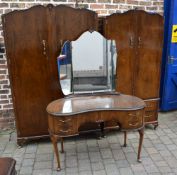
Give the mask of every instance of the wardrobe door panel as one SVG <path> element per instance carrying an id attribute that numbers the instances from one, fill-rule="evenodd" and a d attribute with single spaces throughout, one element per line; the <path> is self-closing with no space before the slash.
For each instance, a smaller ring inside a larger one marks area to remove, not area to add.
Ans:
<path id="1" fill-rule="evenodd" d="M 135 34 L 134 30 L 135 28 L 133 11 L 131 11 L 121 14 L 117 13 L 110 16 L 106 17 L 105 24 L 105 37 L 108 39 L 112 39 L 116 41 L 117 53 L 118 57 L 117 57 L 116 78 L 116 91 L 127 94 L 132 94 L 133 92 L 133 78 L 134 62 L 133 62 L 135 54 Z"/>
<path id="2" fill-rule="evenodd" d="M 49 89 L 50 84 L 47 65 L 48 65 L 47 48 L 47 33 L 48 35 L 46 20 L 46 12 L 45 8 L 41 6 L 37 6 L 29 10 L 21 11 L 15 11 L 10 13 L 3 16 L 3 23 L 5 42 L 9 71 L 12 89 L 13 101 L 16 119 L 17 131 L 18 138 L 19 137 L 35 136 L 39 135 L 48 134 L 47 127 L 48 129 L 46 107 L 49 102 L 50 102 Z"/>
<path id="3" fill-rule="evenodd" d="M 59 92 L 60 87 L 58 81 L 57 59 L 57 58 L 61 51 L 61 49 L 65 41 L 69 40 L 72 41 L 77 39 L 80 35 L 86 31 L 91 30 L 97 30 L 97 14 L 94 12 L 89 10 L 83 9 L 75 9 L 68 6 L 60 5 L 58 6 L 48 5 L 48 9 L 47 13 L 50 18 L 49 22 L 48 20 L 48 25 L 50 29 L 48 36 L 50 48 L 49 52 L 50 58 L 51 58 L 49 67 L 52 80 L 52 82 L 53 98 L 57 99 L 57 95 Z"/>
<path id="4" fill-rule="evenodd" d="M 55 28 L 56 34 L 55 32 L 57 42 L 59 42 L 56 44 L 59 44 L 64 41 L 68 40 L 72 41 L 77 39 L 80 35 L 86 31 L 91 30 L 89 31 L 96 30 L 97 30 L 97 19 L 98 21 L 97 15 L 95 12 L 85 9 L 76 9 L 66 6 L 61 6 L 56 6 L 55 9 L 54 20 L 55 24 Z"/>
<path id="5" fill-rule="evenodd" d="M 135 93 L 134 95 L 140 98 L 144 99 L 157 98 L 159 97 L 160 77 L 160 72 L 162 55 L 163 37 L 163 17 L 157 14 L 149 14 L 143 11 L 137 11 L 138 22 L 137 27 L 137 35 L 137 55 L 136 62 L 135 85 L 134 83 L 135 89 Z"/>

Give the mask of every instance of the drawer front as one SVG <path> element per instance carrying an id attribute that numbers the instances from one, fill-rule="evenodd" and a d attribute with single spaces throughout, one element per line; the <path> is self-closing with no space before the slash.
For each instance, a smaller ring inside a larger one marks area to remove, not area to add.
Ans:
<path id="1" fill-rule="evenodd" d="M 139 128 L 143 126 L 144 119 L 143 118 L 144 111 L 142 110 L 138 110 L 140 111 L 136 111 L 128 112 L 127 118 L 128 116 L 127 120 L 128 122 L 127 123 L 127 127 L 131 129 L 135 128 Z"/>
<path id="2" fill-rule="evenodd" d="M 158 112 L 156 111 L 145 111 L 144 120 L 145 118 L 145 123 L 152 122 L 153 122 L 157 121 L 158 117 Z"/>
<path id="3" fill-rule="evenodd" d="M 144 101 L 146 104 L 145 111 L 154 111 L 158 110 L 159 104 L 159 100 L 148 100 Z"/>
<path id="4" fill-rule="evenodd" d="M 57 134 L 61 136 L 72 135 L 76 134 L 77 132 L 77 118 L 75 117 L 54 117 L 54 128 L 55 134 Z"/>
<path id="5" fill-rule="evenodd" d="M 135 111 L 128 111 L 122 112 L 118 115 L 119 117 L 118 116 L 119 120 L 119 123 L 122 130 L 136 129 L 141 128 L 144 124 L 144 118 L 143 113 L 144 115 L 144 110 L 139 110 Z"/>

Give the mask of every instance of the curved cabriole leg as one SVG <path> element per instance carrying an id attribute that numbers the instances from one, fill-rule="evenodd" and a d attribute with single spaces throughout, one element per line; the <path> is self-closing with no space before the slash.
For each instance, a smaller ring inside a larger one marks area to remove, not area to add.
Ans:
<path id="1" fill-rule="evenodd" d="M 61 142 L 61 153 L 64 153 L 64 145 L 63 141 L 64 143 L 63 137 L 60 138 Z"/>
<path id="2" fill-rule="evenodd" d="M 124 131 L 124 145 L 122 146 L 126 147 L 127 145 L 127 131 Z"/>
<path id="3" fill-rule="evenodd" d="M 138 131 L 140 136 L 139 141 L 138 153 L 137 160 L 139 162 L 141 162 L 140 156 L 141 152 L 142 146 L 144 135 L 144 128 L 143 128 L 139 130 Z"/>
<path id="4" fill-rule="evenodd" d="M 51 135 L 51 140 L 53 144 L 54 150 L 56 157 L 58 165 L 57 170 L 58 171 L 60 171 L 61 170 L 60 161 L 58 149 L 57 144 L 58 139 L 57 136 Z"/>

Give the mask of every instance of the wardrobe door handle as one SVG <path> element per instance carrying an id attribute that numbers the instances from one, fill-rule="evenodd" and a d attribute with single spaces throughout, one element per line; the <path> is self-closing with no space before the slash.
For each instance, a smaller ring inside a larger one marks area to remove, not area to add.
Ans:
<path id="1" fill-rule="evenodd" d="M 142 41 L 141 37 L 138 37 L 138 47 L 139 49 L 142 45 Z"/>
<path id="2" fill-rule="evenodd" d="M 47 44 L 46 40 L 42 40 L 43 50 L 43 55 L 47 57 L 46 58 L 48 61 L 47 48 Z"/>
<path id="3" fill-rule="evenodd" d="M 46 55 L 46 40 L 42 40 L 43 50 L 43 55 Z"/>
<path id="4" fill-rule="evenodd" d="M 132 36 L 131 36 L 129 40 L 130 42 L 129 44 L 131 48 L 132 47 L 134 46 L 134 40 Z"/>

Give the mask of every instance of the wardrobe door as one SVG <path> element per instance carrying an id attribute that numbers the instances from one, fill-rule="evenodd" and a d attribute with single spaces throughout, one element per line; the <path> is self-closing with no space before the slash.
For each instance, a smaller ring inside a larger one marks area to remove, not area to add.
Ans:
<path id="1" fill-rule="evenodd" d="M 118 57 L 117 57 L 116 78 L 116 91 L 127 94 L 133 94 L 133 88 L 134 74 L 133 76 L 134 68 L 135 47 L 136 32 L 134 31 L 136 26 L 135 21 L 134 15 L 134 11 L 128 11 L 128 12 L 121 14 L 117 13 L 110 16 L 106 17 L 105 24 L 105 36 L 107 39 L 111 39 L 116 41 L 117 53 Z"/>
<path id="2" fill-rule="evenodd" d="M 145 99 L 158 98 L 159 96 L 160 80 L 160 72 L 162 55 L 163 37 L 163 17 L 157 14 L 148 14 L 147 12 L 141 11 L 136 11 L 137 19 L 138 19 L 137 24 L 137 56 L 135 62 L 136 69 L 135 76 L 135 81 L 134 83 L 135 91 L 134 95 L 140 98 Z"/>
<path id="3" fill-rule="evenodd" d="M 57 6 L 49 5 L 48 4 L 47 15 L 49 18 L 48 24 L 50 32 L 48 34 L 48 40 L 50 48 L 49 49 L 49 53 L 48 53 L 50 58 L 49 69 L 52 81 L 52 86 L 51 86 L 53 93 L 53 99 L 57 99 L 58 94 L 60 93 L 61 95 L 62 90 L 59 92 L 60 87 L 58 79 L 57 61 L 57 57 L 58 57 L 61 51 L 61 49 L 65 41 L 69 40 L 70 41 L 76 40 L 80 35 L 86 31 L 91 30 L 97 30 L 97 14 L 94 12 L 89 10 L 83 9 L 75 9 L 68 6 L 61 5 Z"/>
<path id="4" fill-rule="evenodd" d="M 3 25 L 5 42 L 7 57 L 10 79 L 12 89 L 13 101 L 15 113 L 18 139 L 23 138 L 48 134 L 48 128 L 46 108 L 47 104 L 51 101 L 51 97 L 49 89 L 51 83 L 49 74 L 48 69 L 49 57 L 47 56 L 48 48 L 48 31 L 46 13 L 46 8 L 41 6 L 37 6 L 28 10 L 20 11 L 15 11 L 10 13 L 3 16 Z"/>

